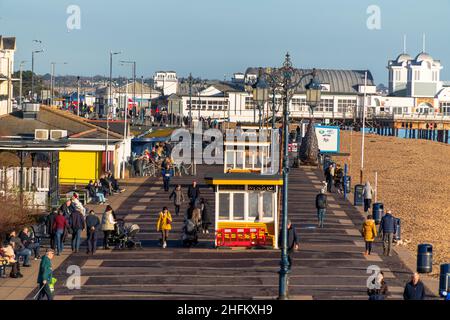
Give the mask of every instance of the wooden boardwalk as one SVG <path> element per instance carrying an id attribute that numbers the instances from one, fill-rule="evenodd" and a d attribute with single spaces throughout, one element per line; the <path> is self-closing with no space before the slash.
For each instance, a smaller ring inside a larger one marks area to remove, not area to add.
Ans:
<path id="1" fill-rule="evenodd" d="M 167 250 L 158 246 L 159 233 L 155 230 L 157 214 L 164 205 L 173 211 L 172 202 L 168 200 L 168 193 L 163 191 L 161 179 L 140 178 L 126 184 L 127 191 L 111 202 L 119 217 L 124 217 L 127 221 L 139 224 L 141 228 L 139 236 L 144 248 L 135 250 L 101 250 L 93 257 L 88 257 L 84 252 L 71 255 L 54 273 L 59 280 L 56 290 L 58 299 L 96 300 L 105 299 L 274 299 L 278 292 L 278 275 L 280 255 L 279 250 L 218 250 L 213 248 L 213 235 L 201 235 L 201 242 L 198 247 L 191 249 L 183 248 L 180 241 L 183 218 L 175 216 Z M 359 230 L 363 217 L 351 204 L 335 194 L 329 196 L 330 204 L 323 229 L 317 229 L 314 200 L 323 179 L 318 169 L 291 169 L 289 180 L 289 216 L 295 226 L 300 237 L 300 251 L 296 253 L 289 281 L 289 294 L 292 299 L 367 299 L 366 284 L 368 278 L 367 267 L 377 265 L 383 270 L 392 295 L 390 299 L 401 299 L 404 285 L 409 278 L 409 272 L 397 256 L 380 257 L 381 243 L 375 243 L 373 256 L 363 256 L 364 246 Z M 201 166 L 195 179 L 202 185 L 201 193 L 210 203 L 210 212 L 213 219 L 214 198 L 212 189 L 203 185 L 203 176 L 208 173 L 222 171 L 220 166 Z M 82 271 L 81 289 L 70 290 L 63 285 L 69 275 L 65 272 L 70 265 L 79 265 Z M 193 177 L 175 177 L 171 183 L 183 183 L 185 192 Z M 187 209 L 183 205 L 182 214 Z"/>

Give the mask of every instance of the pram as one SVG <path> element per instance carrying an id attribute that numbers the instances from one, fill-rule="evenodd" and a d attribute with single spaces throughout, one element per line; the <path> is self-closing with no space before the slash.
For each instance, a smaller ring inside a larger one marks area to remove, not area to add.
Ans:
<path id="1" fill-rule="evenodd" d="M 115 229 L 110 235 L 108 239 L 108 245 L 116 247 L 120 249 L 127 248 L 132 249 L 130 248 L 140 247 L 141 243 L 136 238 L 136 236 L 140 230 L 139 225 L 130 223 L 125 223 L 123 219 L 116 219 L 117 223 L 115 225 Z"/>
<path id="2" fill-rule="evenodd" d="M 186 219 L 183 228 L 183 234 L 182 236 L 183 246 L 187 247 L 191 247 L 197 245 L 198 243 L 198 235 L 197 228 L 194 222 L 190 219 Z"/>

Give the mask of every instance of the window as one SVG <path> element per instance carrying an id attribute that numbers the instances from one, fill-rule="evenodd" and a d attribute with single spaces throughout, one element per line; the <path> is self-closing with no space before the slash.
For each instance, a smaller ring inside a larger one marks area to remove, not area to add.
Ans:
<path id="1" fill-rule="evenodd" d="M 400 70 L 396 70 L 395 73 L 395 79 L 396 81 L 400 81 L 401 77 L 401 72 Z"/>
<path id="2" fill-rule="evenodd" d="M 440 112 L 444 115 L 450 115 L 450 102 L 441 102 L 440 105 Z"/>
<path id="3" fill-rule="evenodd" d="M 222 220 L 229 220 L 230 206 L 230 193 L 219 193 L 219 219 Z"/>
<path id="4" fill-rule="evenodd" d="M 248 206 L 248 215 L 249 219 L 256 218 L 258 215 L 259 193 L 255 192 L 251 192 L 253 193 L 249 193 Z"/>
<path id="5" fill-rule="evenodd" d="M 334 100 L 332 99 L 322 99 L 321 102 L 316 108 L 317 111 L 332 112 L 333 112 L 334 106 Z"/>
<path id="6" fill-rule="evenodd" d="M 432 74 L 432 81 L 434 82 L 438 81 L 437 76 L 437 71 L 433 71 Z"/>
<path id="7" fill-rule="evenodd" d="M 414 73 L 414 79 L 415 81 L 419 81 L 420 79 L 420 72 L 419 70 L 415 70 Z"/>
<path id="8" fill-rule="evenodd" d="M 343 113 L 347 113 L 352 112 L 356 105 L 356 99 L 338 99 L 338 112 Z"/>
<path id="9" fill-rule="evenodd" d="M 245 97 L 245 109 L 253 109 L 255 108 L 255 104 L 252 98 L 253 97 Z"/>
<path id="10" fill-rule="evenodd" d="M 262 192 L 263 202 L 263 217 L 269 218 L 273 218 L 273 202 L 274 194 L 276 193 L 270 192 L 264 192 L 263 194 Z"/>
<path id="11" fill-rule="evenodd" d="M 245 194 L 243 193 L 233 193 L 233 220 L 244 220 L 245 209 L 244 202 Z"/>

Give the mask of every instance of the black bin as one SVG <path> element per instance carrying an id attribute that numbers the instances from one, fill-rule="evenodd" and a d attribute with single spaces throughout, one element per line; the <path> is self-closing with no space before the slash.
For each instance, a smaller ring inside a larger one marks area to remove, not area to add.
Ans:
<path id="1" fill-rule="evenodd" d="M 379 202 L 372 204 L 372 214 L 376 224 L 379 225 L 384 214 L 384 204 Z"/>
<path id="2" fill-rule="evenodd" d="M 445 292 L 450 295 L 450 264 L 442 264 L 440 267 L 440 273 L 439 290 L 439 294 L 444 297 L 443 293 Z"/>
<path id="3" fill-rule="evenodd" d="M 420 273 L 431 273 L 432 271 L 432 264 L 433 248 L 431 244 L 419 244 L 418 246 L 417 263 L 417 272 Z"/>
<path id="4" fill-rule="evenodd" d="M 394 236 L 394 240 L 397 241 L 401 240 L 401 219 L 399 218 L 394 218 L 394 219 L 396 226 L 396 232 Z"/>
<path id="5" fill-rule="evenodd" d="M 357 206 L 363 206 L 364 202 L 363 192 L 364 186 L 365 185 L 357 184 L 359 185 L 355 185 L 354 196 L 354 205 Z"/>

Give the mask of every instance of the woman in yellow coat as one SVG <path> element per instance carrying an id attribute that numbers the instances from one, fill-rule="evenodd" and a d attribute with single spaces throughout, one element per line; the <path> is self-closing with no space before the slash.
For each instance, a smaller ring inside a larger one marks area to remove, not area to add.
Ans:
<path id="1" fill-rule="evenodd" d="M 370 255 L 370 254 L 372 250 L 372 244 L 374 241 L 377 235 L 376 225 L 374 220 L 373 219 L 372 215 L 368 215 L 366 220 L 363 224 L 361 232 L 364 238 L 366 246 L 366 250 L 364 254 L 365 255 Z"/>
<path id="2" fill-rule="evenodd" d="M 162 211 L 159 214 L 159 218 L 157 222 L 157 232 L 161 231 L 162 235 L 162 244 L 163 248 L 167 248 L 167 241 L 169 233 L 169 232 L 172 228 L 172 218 L 170 212 L 169 212 L 167 207 L 164 207 Z"/>

